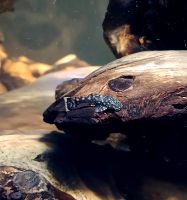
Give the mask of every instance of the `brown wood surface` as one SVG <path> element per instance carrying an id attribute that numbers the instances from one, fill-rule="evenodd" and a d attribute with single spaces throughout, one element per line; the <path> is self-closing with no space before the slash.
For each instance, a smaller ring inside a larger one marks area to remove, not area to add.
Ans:
<path id="1" fill-rule="evenodd" d="M 67 111 L 65 109 L 64 98 L 63 96 L 50 106 L 44 114 L 44 120 L 49 123 L 55 124 L 58 128 L 77 137 L 84 139 L 94 140 L 106 138 L 110 133 L 119 132 L 127 136 L 127 143 L 130 147 L 131 151 L 137 155 L 143 155 L 166 162 L 176 163 L 184 163 L 187 158 L 186 152 L 187 150 L 187 62 L 187 51 L 154 51 L 152 52 L 143 52 L 124 57 L 98 69 L 83 80 L 77 88 L 64 95 L 73 99 L 74 97 L 86 97 L 91 94 L 107 95 L 119 100 L 124 105 L 120 111 L 108 109 L 103 112 L 96 112 L 97 105 L 92 106 L 81 103 L 76 107 Z"/>
<path id="2" fill-rule="evenodd" d="M 135 54 L 122 58 L 100 68 L 87 77 L 80 83 L 78 87 L 64 95 L 68 97 L 77 97 L 86 96 L 92 93 L 94 94 L 107 95 L 111 96 L 122 102 L 123 108 L 118 112 L 107 112 L 95 113 L 95 107 L 78 108 L 67 112 L 63 112 L 63 104 L 57 108 L 55 114 L 51 112 L 61 101 L 57 102 L 48 109 L 44 116 L 51 116 L 51 121 L 48 122 L 53 123 L 56 119 L 60 121 L 57 125 L 62 126 L 69 123 L 80 126 L 98 124 L 113 124 L 110 120 L 116 120 L 121 123 L 125 123 L 136 120 L 145 119 L 155 119 L 167 117 L 174 117 L 184 115 L 186 119 L 187 109 L 187 51 L 154 51 L 150 52 L 143 52 Z"/>

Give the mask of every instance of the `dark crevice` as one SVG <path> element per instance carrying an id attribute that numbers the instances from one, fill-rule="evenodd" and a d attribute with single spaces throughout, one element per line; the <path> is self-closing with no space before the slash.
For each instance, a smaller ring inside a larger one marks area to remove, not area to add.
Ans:
<path id="1" fill-rule="evenodd" d="M 135 76 L 130 75 L 127 75 L 119 77 L 121 78 L 128 79 L 133 81 L 135 78 Z"/>
<path id="2" fill-rule="evenodd" d="M 135 76 L 129 75 L 123 75 L 125 76 L 121 76 L 115 79 L 110 80 L 108 83 L 109 88 L 114 91 L 118 92 L 123 91 L 127 89 L 132 86 L 133 83 L 135 79 Z"/>
<path id="3" fill-rule="evenodd" d="M 180 110 L 184 109 L 187 105 L 185 104 L 173 104 L 173 107 L 176 109 L 180 109 Z"/>

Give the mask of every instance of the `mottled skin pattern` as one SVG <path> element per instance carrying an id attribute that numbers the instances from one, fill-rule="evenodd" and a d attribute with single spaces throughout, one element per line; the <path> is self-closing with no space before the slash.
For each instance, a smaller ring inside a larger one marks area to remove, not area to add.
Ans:
<path id="1" fill-rule="evenodd" d="M 74 98 L 66 97 L 62 98 L 66 101 L 66 105 L 67 111 L 71 110 L 76 109 L 78 105 L 82 104 L 87 103 L 91 106 L 92 106 L 96 107 L 95 111 L 98 112 L 103 112 L 107 110 L 113 110 L 117 112 L 121 110 L 123 106 L 123 105 L 119 100 L 115 98 L 110 96 L 94 94 L 91 94 L 87 96 L 76 97 Z"/>
<path id="2" fill-rule="evenodd" d="M 114 54 L 117 58 L 131 54 L 137 52 L 147 50 L 187 50 L 187 1 L 185 0 L 175 1 L 177 0 L 109 0 L 109 3 L 103 24 L 104 38 L 107 44 L 111 49 Z"/>

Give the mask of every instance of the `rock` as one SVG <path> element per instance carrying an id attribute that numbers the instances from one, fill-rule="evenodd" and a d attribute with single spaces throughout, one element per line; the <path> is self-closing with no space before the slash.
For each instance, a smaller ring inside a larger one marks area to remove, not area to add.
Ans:
<path id="1" fill-rule="evenodd" d="M 77 69 L 69 71 L 65 71 L 53 73 L 43 76 L 39 78 L 31 84 L 16 90 L 11 91 L 0 96 L 0 130 L 13 129 L 25 130 L 38 129 L 46 129 L 50 130 L 55 128 L 47 124 L 43 123 L 42 116 L 43 111 L 54 99 L 54 92 L 57 85 L 69 79 L 76 78 L 82 78 L 91 73 L 94 69 L 90 67 L 84 67 L 86 68 Z"/>
<path id="2" fill-rule="evenodd" d="M 137 52 L 147 50 L 187 50 L 186 40 L 187 42 L 187 35 L 186 37 L 187 30 L 186 26 L 187 20 L 187 15 L 186 11 L 187 3 L 185 0 L 178 2 L 171 0 L 164 1 L 154 0 L 147 1 L 125 0 L 115 1 L 117 0 L 110 0 L 103 24 L 104 38 L 107 44 L 117 58 L 131 54 Z"/>
<path id="3" fill-rule="evenodd" d="M 15 10 L 14 9 L 14 6 L 15 0 L 1 0 L 0 3 L 0 14 L 4 12 L 11 11 Z"/>
<path id="4" fill-rule="evenodd" d="M 11 171 L 11 176 L 15 177 L 15 173 L 18 172 L 17 176 L 21 173 L 31 173 L 31 181 L 24 184 L 24 176 L 20 181 L 16 181 L 21 187 L 29 185 L 35 183 L 38 178 L 45 183 L 49 181 L 52 186 L 58 190 L 65 192 L 78 200 L 84 200 L 88 199 L 99 200 L 103 199 L 103 192 L 105 195 L 106 199 L 113 199 L 120 196 L 117 191 L 113 192 L 114 188 L 110 190 L 110 184 L 101 179 L 103 177 L 94 177 L 94 173 L 92 171 L 92 167 L 81 155 L 83 150 L 82 145 L 86 148 L 87 144 L 77 142 L 66 136 L 62 133 L 54 132 L 49 134 L 46 130 L 40 131 L 19 131 L 9 130 L 9 131 L 0 131 L 0 142 L 1 146 L 0 157 L 1 165 L 8 167 L 8 166 L 12 166 Z M 96 145 L 87 146 L 91 154 L 95 151 L 100 152 L 100 148 Z M 77 150 L 81 153 L 78 159 L 73 159 Z M 4 170 L 0 167 L 0 178 L 2 175 Z M 66 198 L 59 198 L 59 200 L 66 200 Z M 67 158 L 68 150 L 70 154 Z M 96 186 L 93 181 L 97 181 Z M 86 184 L 92 185 L 91 188 Z M 37 177 L 35 179 L 32 174 Z M 84 179 L 84 173 L 86 173 Z M 13 178 L 14 182 L 16 178 Z M 77 169 L 80 168 L 80 171 Z"/>
<path id="5" fill-rule="evenodd" d="M 0 70 L 0 78 L 1 82 L 5 85 L 8 90 L 10 90 L 18 88 L 26 85 L 32 82 L 37 79 L 32 75 L 32 74 L 28 68 L 28 64 L 15 59 L 6 59 L 2 64 L 2 66 Z"/>
<path id="6" fill-rule="evenodd" d="M 5 197 L 3 198 L 8 199 L 14 195 L 19 199 L 48 199 L 71 200 L 75 199 L 70 195 L 71 192 L 75 197 L 75 193 L 69 189 L 69 195 L 65 192 L 67 189 L 65 185 L 60 185 L 57 179 L 53 178 L 53 175 L 51 171 L 47 169 L 47 162 L 39 162 L 34 159 L 39 155 L 43 153 L 47 153 L 50 149 L 45 142 L 40 141 L 47 132 L 48 131 L 28 131 L 24 132 L 18 131 L 13 131 L 5 131 L 0 133 L 1 153 L 1 160 L 0 173 L 0 187 L 1 189 L 0 194 L 0 198 Z M 20 140 L 24 141 L 24 145 L 18 138 L 23 138 Z M 15 148 L 9 148 L 15 145 Z M 5 143 L 7 146 L 2 147 Z M 13 154 L 16 157 L 12 158 Z M 7 159 L 4 158 L 7 157 Z M 20 198 L 17 197 L 20 196 Z"/>
<path id="7" fill-rule="evenodd" d="M 54 196 L 60 200 L 69 200 L 74 198 L 77 200 L 85 200 L 89 199 L 94 200 L 129 200 L 133 199 L 152 200 L 166 200 L 171 199 L 182 200 L 186 200 L 187 196 L 186 179 L 186 165 L 182 166 L 172 167 L 166 164 L 164 165 L 160 163 L 146 160 L 139 157 L 138 158 L 129 153 L 117 151 L 106 145 L 101 146 L 72 138 L 61 132 L 50 132 L 43 130 L 38 131 L 34 130 L 28 131 L 8 130 L 4 131 L 0 130 L 0 185 L 0 196 L 10 188 L 11 196 L 18 197 L 25 194 L 25 191 L 29 191 L 28 196 L 33 195 L 32 197 L 43 195 Z M 47 188 L 43 187 L 38 191 L 38 183 L 43 183 Z M 5 185 L 4 177 L 8 179 L 7 187 L 1 187 Z M 18 187 L 12 188 L 13 183 Z M 63 196 L 56 196 L 61 194 Z"/>
<path id="8" fill-rule="evenodd" d="M 46 74 L 48 73 L 64 70 L 70 70 L 83 67 L 87 67 L 91 65 L 89 64 L 85 61 L 84 61 L 79 58 L 74 54 L 70 54 L 62 58 L 54 63 L 54 67 L 52 69 L 47 71 Z"/>
<path id="9" fill-rule="evenodd" d="M 0 167 L 0 198 L 3 199 L 11 199 L 15 200 L 28 199 L 38 200 L 39 199 L 49 199 L 54 200 L 58 199 L 71 200 L 75 200 L 74 198 L 64 192 L 61 191 L 52 186 L 46 179 L 36 172 L 29 170 L 19 169 L 14 167 L 10 167 L 6 166 L 8 167 Z"/>
<path id="10" fill-rule="evenodd" d="M 4 47 L 4 43 L 3 45 L 5 38 L 4 40 L 4 36 L 2 32 L 0 32 L 0 64 L 2 64 L 2 61 L 8 57 L 8 56 Z"/>
<path id="11" fill-rule="evenodd" d="M 25 56 L 19 56 L 17 59 L 18 61 L 28 64 L 28 68 L 34 77 L 38 78 L 39 77 L 43 75 L 44 75 L 44 73 L 52 68 L 52 66 L 47 64 L 34 61 Z"/>
<path id="12" fill-rule="evenodd" d="M 0 84 L 0 94 L 6 92 L 7 90 L 5 86 L 1 83 Z"/>
<path id="13" fill-rule="evenodd" d="M 78 87 L 63 96 L 52 104 L 44 113 L 44 121 L 56 125 L 58 129 L 62 130 L 76 137 L 92 140 L 106 138 L 109 133 L 118 132 L 124 133 L 127 137 L 131 150 L 139 154 L 144 153 L 148 155 L 156 157 L 167 162 L 172 162 L 176 163 L 184 162 L 187 158 L 186 153 L 187 149 L 186 147 L 187 139 L 186 134 L 187 128 L 186 124 L 187 116 L 187 51 L 167 51 L 163 52 L 155 51 L 153 52 L 142 52 L 120 59 L 100 68 L 84 79 Z"/>
<path id="14" fill-rule="evenodd" d="M 47 64 L 36 62 L 37 63 L 33 63 L 28 66 L 29 69 L 34 77 L 36 77 L 36 78 L 41 76 L 43 75 L 48 71 L 52 69 L 52 66 Z"/>
<path id="15" fill-rule="evenodd" d="M 4 59 L 3 63 L 2 61 L 2 66 L 0 70 L 0 78 L 1 82 L 5 85 L 8 90 L 11 90 L 19 88 L 29 84 L 36 80 L 36 78 L 40 77 L 40 76 L 44 75 L 45 72 L 52 68 L 52 66 L 47 64 L 36 62 L 30 59 L 25 56 L 20 56 L 20 57 L 9 59 Z"/>
<path id="16" fill-rule="evenodd" d="M 6 59 L 8 57 L 3 45 L 0 44 L 0 59 L 2 63 L 2 60 Z"/>
<path id="17" fill-rule="evenodd" d="M 23 56 L 20 56 L 16 59 L 19 60 L 21 62 L 27 63 L 28 64 L 32 64 L 34 61 L 25 56 L 21 55 Z"/>

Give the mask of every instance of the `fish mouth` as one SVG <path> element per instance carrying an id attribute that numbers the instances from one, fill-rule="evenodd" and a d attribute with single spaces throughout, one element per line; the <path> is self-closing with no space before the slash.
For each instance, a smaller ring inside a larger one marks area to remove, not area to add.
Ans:
<path id="1" fill-rule="evenodd" d="M 87 96 L 73 97 L 64 97 L 58 100 L 50 106 L 47 109 L 43 114 L 43 119 L 46 123 L 55 124 L 59 130 L 63 130 L 67 132 L 71 132 L 71 131 L 75 132 L 82 127 L 81 131 L 84 129 L 89 130 L 94 127 L 99 127 L 99 124 L 103 126 L 103 124 L 109 124 L 108 118 L 115 116 L 116 118 L 116 113 L 120 111 L 123 107 L 123 104 L 118 99 L 111 96 L 95 94 L 91 94 Z"/>
<path id="2" fill-rule="evenodd" d="M 63 97 L 55 102 L 47 108 L 47 110 L 43 113 L 44 121 L 51 124 L 54 122 L 56 117 L 60 114 L 66 116 L 64 115 L 68 115 L 69 112 L 77 111 L 77 112 L 82 109 L 89 109 L 94 110 L 94 113 L 114 112 L 118 112 L 123 108 L 123 104 L 118 99 L 108 95 L 91 94 L 87 96 L 73 97 Z"/>

